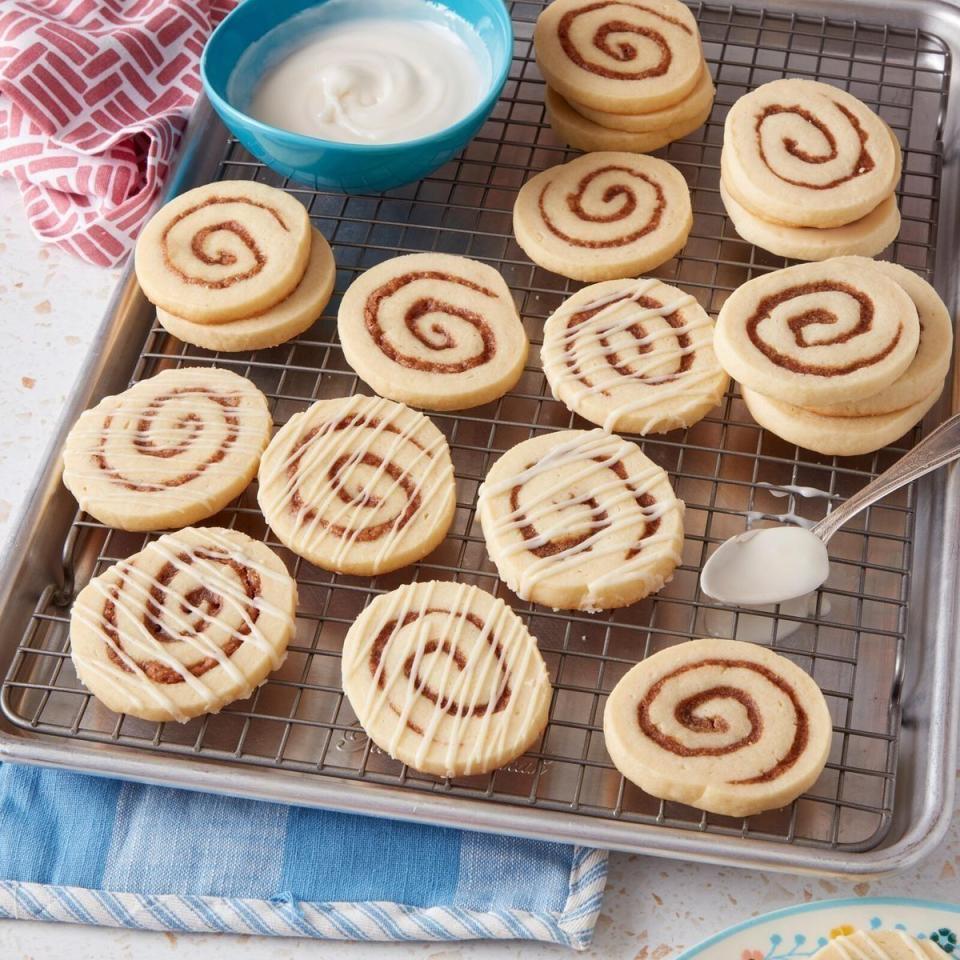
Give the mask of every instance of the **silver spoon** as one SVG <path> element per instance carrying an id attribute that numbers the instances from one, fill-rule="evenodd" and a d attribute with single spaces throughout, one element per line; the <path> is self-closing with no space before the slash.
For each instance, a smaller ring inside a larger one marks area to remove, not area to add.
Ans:
<path id="1" fill-rule="evenodd" d="M 829 573 L 828 541 L 848 520 L 888 494 L 924 475 L 960 457 L 960 413 L 945 421 L 891 467 L 809 529 L 784 525 L 747 531 L 721 544 L 704 565 L 700 578 L 701 588 L 705 594 L 724 603 L 747 606 L 775 604 L 811 593 L 825 581 Z"/>

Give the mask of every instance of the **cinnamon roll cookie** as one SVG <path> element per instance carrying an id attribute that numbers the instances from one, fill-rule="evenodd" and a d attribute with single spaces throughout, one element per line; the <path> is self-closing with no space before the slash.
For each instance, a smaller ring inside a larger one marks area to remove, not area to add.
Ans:
<path id="1" fill-rule="evenodd" d="M 378 397 L 355 396 L 321 401 L 291 418 L 278 432 L 263 455 L 259 475 L 258 500 L 265 518 L 279 539 L 293 551 L 325 570 L 362 575 L 375 575 L 403 567 L 427 555 L 444 539 L 455 511 L 455 486 L 453 468 L 446 439 L 428 418 L 406 406 Z"/>
<path id="2" fill-rule="evenodd" d="M 767 83 L 740 98 L 727 114 L 721 160 L 721 194 L 735 227 L 744 239 L 780 256 L 817 260 L 840 254 L 876 255 L 896 237 L 900 223 L 894 192 L 901 173 L 901 148 L 894 132 L 880 117 L 847 92 L 816 81 L 785 79 Z"/>
<path id="3" fill-rule="evenodd" d="M 713 323 L 694 297 L 655 279 L 607 281 L 584 288 L 572 296 L 546 321 L 541 353 L 544 372 L 555 397 L 573 411 L 610 432 L 660 433 L 696 423 L 721 400 L 730 380 L 713 352 Z"/>
<path id="4" fill-rule="evenodd" d="M 389 755 L 418 770 L 440 776 L 452 777 L 488 772 L 519 756 L 537 739 L 547 722 L 552 690 L 546 668 L 535 641 L 522 622 L 504 602 L 472 585 L 436 581 L 413 583 L 376 598 L 351 627 L 344 641 L 342 664 L 343 689 L 363 728 L 374 742 Z"/>
<path id="5" fill-rule="evenodd" d="M 944 384 L 942 380 L 934 384 L 933 389 L 915 403 L 895 412 L 851 416 L 818 414 L 808 409 L 763 395 L 746 387 L 741 388 L 744 401 L 753 419 L 765 429 L 790 443 L 825 455 L 850 456 L 871 453 L 898 440 L 919 423 L 940 397 Z"/>
<path id="6" fill-rule="evenodd" d="M 247 697 L 283 662 L 294 628 L 297 588 L 281 560 L 266 546 L 237 531 L 217 528 L 189 528 L 164 536 L 91 580 L 79 594 L 72 609 L 70 626 L 71 656 L 79 679 L 109 709 L 148 720 L 184 722 L 200 714 L 215 713 L 234 700 Z"/>
<path id="7" fill-rule="evenodd" d="M 715 351 L 726 371 L 743 385 L 769 397 L 804 407 L 857 401 L 878 394 L 906 372 L 917 354 L 920 330 L 916 305 L 902 287 L 868 260 L 842 258 L 795 266 L 756 277 L 737 289 L 722 306 L 715 331 Z"/>
<path id="8" fill-rule="evenodd" d="M 896 413 L 923 402 L 934 391 L 937 397 L 948 373 L 953 353 L 953 339 L 952 320 L 950 312 L 933 287 L 912 271 L 892 262 L 851 257 L 837 263 L 841 268 L 844 262 L 852 266 L 864 266 L 879 271 L 900 286 L 913 302 L 917 310 L 920 330 L 918 346 L 912 362 L 902 375 L 878 393 L 861 400 L 842 402 L 831 405 L 816 405 L 809 408 L 812 413 L 830 417 L 864 417 Z"/>
<path id="9" fill-rule="evenodd" d="M 689 9 L 677 0 L 554 0 L 538 18 L 533 36 L 537 62 L 547 83 L 564 97 L 600 111 L 624 114 L 642 114 L 663 109 L 687 98 L 702 78 L 703 55 L 697 23 Z"/>
<path id="10" fill-rule="evenodd" d="M 529 344 L 509 289 L 498 271 L 482 263 L 454 255 L 423 253 L 394 258 L 369 269 L 352 284 L 343 297 L 338 315 L 338 330 L 345 357 L 360 377 L 382 396 L 434 411 L 474 407 L 500 397 L 514 386 L 524 370 Z"/>
<path id="11" fill-rule="evenodd" d="M 606 746 L 616 767 L 626 778 L 654 797 L 685 803 L 702 810 L 740 818 L 787 805 L 814 784 L 825 767 L 831 745 L 832 723 L 823 694 L 810 676 L 787 659 L 757 644 L 721 639 L 701 639 L 683 643 L 655 654 L 633 667 L 612 690 L 605 707 L 603 725 Z"/>
<path id="12" fill-rule="evenodd" d="M 79 418 L 67 437 L 63 459 L 63 481 L 85 511 L 108 526 L 134 531 L 176 528 L 212 516 L 242 492 L 256 473 L 262 453 L 270 439 L 272 422 L 265 397 L 250 381 L 230 371 L 206 367 L 189 367 L 164 371 L 115 396 L 107 397 Z"/>
<path id="13" fill-rule="evenodd" d="M 282 300 L 259 313 L 224 323 L 201 323 L 176 316 L 161 308 L 157 309 L 157 319 L 166 330 L 184 342 L 214 351 L 241 352 L 272 347 L 288 341 L 309 328 L 320 317 L 332 294 L 336 276 L 334 259 L 329 244 L 320 232 L 313 229 L 310 255 L 303 278 L 292 292 Z"/>
<path id="14" fill-rule="evenodd" d="M 925 960 L 942 960 L 948 954 L 930 939 L 919 940 L 900 930 L 859 930 L 852 933 L 834 937 L 814 954 L 811 960 Z"/>
<path id="15" fill-rule="evenodd" d="M 832 228 L 800 227 L 772 223 L 757 216 L 737 202 L 730 194 L 721 179 L 720 194 L 728 215 L 740 237 L 749 243 L 782 257 L 807 261 L 825 260 L 835 256 L 852 255 L 872 257 L 886 249 L 896 238 L 900 230 L 901 218 L 895 195 L 891 195 L 865 216 L 848 224 Z"/>
<path id="16" fill-rule="evenodd" d="M 669 260 L 684 246 L 693 222 L 690 196 L 686 181 L 676 168 L 657 158 L 632 153 L 606 152 L 588 154 L 537 174 L 520 189 L 514 209 L 513 224 L 517 241 L 534 263 L 569 278 L 588 281 L 636 276 Z"/>
<path id="17" fill-rule="evenodd" d="M 310 256 L 313 233 L 305 208 L 298 200 L 281 190 L 253 181 L 222 181 L 195 188 L 171 200 L 152 217 L 138 237 L 135 252 L 135 268 L 141 288 L 151 302 L 175 316 L 198 323 L 220 323 L 249 317 L 272 307 L 291 294 L 302 280 Z"/>
<path id="18" fill-rule="evenodd" d="M 675 496 L 666 473 L 644 455 L 636 445 L 600 430 L 587 431 L 569 430 L 532 438 L 510 449 L 493 465 L 479 491 L 478 512 L 489 553 L 505 583 L 520 597 L 556 609 L 602 610 L 629 605 L 662 588 L 682 558 L 684 503 Z"/>
<path id="19" fill-rule="evenodd" d="M 684 119 L 660 128 L 638 131 L 616 126 L 619 115 L 610 114 L 614 119 L 613 123 L 602 124 L 580 112 L 579 108 L 563 98 L 554 90 L 547 88 L 545 102 L 548 120 L 553 130 L 569 145 L 584 151 L 623 151 L 637 153 L 649 153 L 680 139 L 702 126 L 712 111 L 712 97 L 695 112 L 688 115 Z M 634 117 L 622 117 L 624 123 L 629 123 Z"/>

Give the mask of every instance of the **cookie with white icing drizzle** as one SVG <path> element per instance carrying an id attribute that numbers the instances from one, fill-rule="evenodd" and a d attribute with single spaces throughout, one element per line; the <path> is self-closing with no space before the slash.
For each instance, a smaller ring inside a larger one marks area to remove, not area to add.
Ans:
<path id="1" fill-rule="evenodd" d="M 802 79 L 783 79 L 764 84 L 737 100 L 728 113 L 725 123 L 721 168 L 725 188 L 743 207 L 765 220 L 793 226 L 837 227 L 863 218 L 893 193 L 901 173 L 901 149 L 888 125 L 856 97 L 828 84 Z"/>
<path id="2" fill-rule="evenodd" d="M 478 512 L 489 553 L 505 583 L 521 598 L 558 609 L 602 610 L 629 605 L 660 589 L 681 562 L 684 503 L 676 497 L 665 471 L 646 457 L 636 445 L 601 430 L 570 430 L 534 437 L 508 450 L 491 468 L 478 494 Z"/>
<path id="3" fill-rule="evenodd" d="M 541 353 L 543 368 L 554 396 L 571 410 L 611 432 L 660 433 L 696 423 L 721 400 L 730 380 L 713 353 L 713 322 L 694 297 L 657 279 L 604 281 L 576 292 L 546 321 Z"/>
<path id="4" fill-rule="evenodd" d="M 293 631 L 298 588 L 281 560 L 269 548 L 238 531 L 212 528 L 187 528 L 164 536 L 90 580 L 78 595 L 70 615 L 71 656 L 79 679 L 109 709 L 148 720 L 184 722 L 203 713 L 215 713 L 232 701 L 247 697 L 283 662 Z"/>
<path id="5" fill-rule="evenodd" d="M 200 186 L 176 197 L 151 217 L 138 238 L 135 250 L 135 268 L 141 288 L 151 302 L 178 317 L 200 323 L 216 323 L 245 318 L 272 307 L 293 292 L 303 277 L 311 251 L 312 230 L 306 210 L 298 200 L 284 191 L 253 181 L 223 181 Z"/>
<path id="6" fill-rule="evenodd" d="M 332 294 L 336 277 L 336 270 L 332 252 L 326 240 L 318 230 L 314 229 L 310 255 L 303 278 L 292 293 L 276 304 L 257 314 L 223 323 L 199 323 L 176 316 L 161 308 L 157 310 L 157 320 L 167 331 L 183 341 L 209 350 L 228 352 L 239 352 L 268 348 L 286 342 L 309 328 L 320 317 Z"/>
<path id="7" fill-rule="evenodd" d="M 685 642 L 654 654 L 632 668 L 614 687 L 604 710 L 603 730 L 607 749 L 618 770 L 629 780 L 654 797 L 681 802 L 714 813 L 740 817 L 782 807 L 810 788 L 822 773 L 831 747 L 832 723 L 823 694 L 812 678 L 791 661 L 757 644 L 714 638 Z"/>
<path id="8" fill-rule="evenodd" d="M 369 269 L 353 282 L 343 297 L 338 314 L 338 330 L 345 357 L 353 369 L 381 396 L 430 410 L 465 409 L 500 397 L 514 386 L 523 372 L 529 345 L 512 296 L 501 275 L 494 268 L 474 260 L 449 254 L 425 253 L 392 258 Z"/>
<path id="9" fill-rule="evenodd" d="M 263 455 L 259 475 L 258 500 L 265 518 L 279 539 L 296 553 L 325 570 L 372 576 L 400 568 L 423 558 L 442 541 L 453 518 L 456 498 L 452 461 L 445 437 L 425 415 L 384 398 L 360 396 L 319 401 L 305 411 L 295 415 L 280 429 Z"/>
<path id="10" fill-rule="evenodd" d="M 696 19 L 688 8 L 678 0 L 554 0 L 538 17 L 533 37 L 537 62 L 547 83 L 565 97 L 601 111 L 629 114 L 647 113 L 673 105 L 690 95 L 701 78 L 703 53 Z"/>
<path id="11" fill-rule="evenodd" d="M 753 278 L 733 292 L 720 310 L 713 342 L 718 359 L 732 377 L 757 392 L 804 408 L 861 400 L 879 393 L 907 371 L 917 353 L 920 331 L 917 308 L 902 286 L 866 258 L 838 258 L 797 265 Z"/>
<path id="12" fill-rule="evenodd" d="M 214 515 L 243 491 L 256 473 L 262 453 L 270 439 L 272 422 L 265 396 L 250 381 L 230 371 L 211 367 L 188 367 L 163 371 L 84 412 L 68 434 L 63 455 L 63 481 L 85 511 L 109 526 L 132 531 L 157 530 L 180 527 Z"/>
<path id="13" fill-rule="evenodd" d="M 517 615 L 502 601 L 473 585 L 434 581 L 409 584 L 376 598 L 360 615 L 345 637 L 342 661 L 343 689 L 361 725 L 373 741 L 389 755 L 418 770 L 448 777 L 478 774 L 498 768 L 523 753 L 537 739 L 547 723 L 552 688 L 536 642 Z"/>
<path id="14" fill-rule="evenodd" d="M 683 175 L 665 160 L 640 154 L 617 152 L 590 153 L 537 174 L 522 186 L 514 206 L 513 225 L 517 242 L 535 263 L 562 276 L 587 281 L 637 276 L 666 262 L 684 246 L 693 222 L 689 190 Z"/>
<path id="15" fill-rule="evenodd" d="M 858 930 L 853 933 L 834 937 L 813 955 L 812 960 L 942 960 L 947 954 L 936 944 L 930 940 L 919 940 L 900 930 L 874 930 L 868 931 Z"/>

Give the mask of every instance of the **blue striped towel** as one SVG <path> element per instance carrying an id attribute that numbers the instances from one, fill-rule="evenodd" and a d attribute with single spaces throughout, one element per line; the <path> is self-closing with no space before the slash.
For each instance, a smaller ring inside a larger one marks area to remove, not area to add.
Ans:
<path id="1" fill-rule="evenodd" d="M 351 940 L 453 940 L 487 938 L 542 940 L 585 950 L 592 937 L 606 880 L 607 856 L 604 851 L 413 824 L 102 779 L 67 772 L 6 764 L 0 767 L 0 900 L 0 918 L 26 918 L 178 932 L 222 932 Z"/>

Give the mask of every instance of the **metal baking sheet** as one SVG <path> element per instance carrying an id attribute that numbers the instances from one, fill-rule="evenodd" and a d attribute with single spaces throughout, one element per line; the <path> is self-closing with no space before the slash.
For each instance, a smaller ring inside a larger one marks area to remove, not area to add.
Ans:
<path id="1" fill-rule="evenodd" d="M 553 400 L 536 358 L 544 320 L 577 285 L 533 266 L 512 238 L 511 211 L 517 189 L 532 173 L 573 156 L 543 122 L 543 88 L 529 44 L 540 1 L 511 5 L 517 40 L 511 77 L 490 121 L 464 154 L 421 183 L 373 197 L 311 191 L 283 180 L 253 160 L 228 136 L 205 103 L 197 110 L 171 193 L 217 178 L 251 178 L 284 187 L 300 198 L 333 247 L 338 265 L 337 292 L 323 319 L 294 342 L 252 354 L 217 354 L 184 345 L 159 329 L 129 270 L 111 304 L 28 513 L 3 564 L 0 660 L 3 676 L 0 757 L 206 790 L 736 865 L 863 875 L 899 869 L 921 858 L 940 838 L 951 813 L 958 705 L 958 659 L 955 651 L 958 475 L 946 470 L 872 508 L 831 540 L 832 573 L 812 617 L 760 614 L 753 625 L 767 642 L 812 673 L 826 693 L 836 728 L 828 768 L 810 793 L 787 808 L 740 821 L 649 798 L 619 777 L 605 750 L 600 726 L 606 694 L 632 664 L 660 648 L 697 636 L 740 628 L 736 618 L 699 593 L 697 574 L 712 546 L 764 516 L 789 512 L 817 520 L 835 499 L 848 497 L 905 451 L 920 433 L 874 455 L 840 459 L 810 455 L 758 429 L 733 388 L 720 407 L 693 428 L 637 441 L 670 475 L 688 510 L 684 563 L 664 591 L 630 608 L 594 616 L 546 610 L 520 601 L 498 582 L 473 511 L 477 486 L 499 452 L 539 432 L 586 425 Z M 80 411 L 104 395 L 173 365 L 216 365 L 247 375 L 269 396 L 278 425 L 319 398 L 367 391 L 343 359 L 334 325 L 338 297 L 362 270 L 392 255 L 435 249 L 475 257 L 500 269 L 512 290 L 535 349 L 516 390 L 481 409 L 431 416 L 451 443 L 458 480 L 458 510 L 449 537 L 430 557 L 413 567 L 374 579 L 331 575 L 300 560 L 276 542 L 257 509 L 253 489 L 211 521 L 263 538 L 283 555 L 300 584 L 299 626 L 286 663 L 251 699 L 185 725 L 149 723 L 109 713 L 78 684 L 68 655 L 69 600 L 90 576 L 142 547 L 149 537 L 109 530 L 82 513 L 59 483 L 58 453 L 65 431 Z M 904 175 L 898 192 L 904 227 L 889 256 L 933 280 L 948 303 L 956 305 L 957 161 L 943 146 L 959 140 L 953 60 L 960 37 L 960 6 L 906 1 L 882 5 L 805 3 L 759 8 L 693 3 L 719 94 L 711 119 L 700 131 L 660 152 L 687 176 L 693 196 L 695 224 L 687 247 L 655 274 L 692 292 L 712 315 L 735 286 L 785 262 L 742 242 L 725 216 L 717 189 L 723 120 L 729 105 L 754 86 L 785 75 L 817 78 L 849 89 L 889 121 L 904 147 Z M 405 768 L 370 746 L 339 687 L 339 648 L 348 625 L 373 596 L 414 578 L 456 578 L 504 595 L 539 640 L 555 686 L 549 726 L 532 751 L 500 771 L 481 777 L 442 781 Z M 825 497 L 777 497 L 775 487 L 817 487 Z M 948 390 L 931 424 L 950 408 Z"/>

